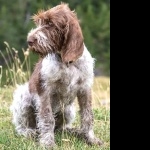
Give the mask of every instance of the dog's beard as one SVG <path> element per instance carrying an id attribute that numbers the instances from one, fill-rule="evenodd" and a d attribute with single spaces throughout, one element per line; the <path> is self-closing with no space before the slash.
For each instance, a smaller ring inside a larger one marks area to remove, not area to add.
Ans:
<path id="1" fill-rule="evenodd" d="M 29 46 L 29 50 L 34 54 L 41 56 L 39 57 L 44 57 L 48 55 L 48 54 L 55 53 L 55 49 L 54 51 L 50 46 L 47 48 L 45 47 L 44 49 L 41 45 L 41 47 L 39 46 L 35 47 L 37 46 L 31 46 L 33 47 Z"/>

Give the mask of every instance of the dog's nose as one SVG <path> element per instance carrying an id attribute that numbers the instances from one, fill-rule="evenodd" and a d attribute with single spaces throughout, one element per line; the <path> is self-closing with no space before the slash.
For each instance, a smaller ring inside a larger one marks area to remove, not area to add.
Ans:
<path id="1" fill-rule="evenodd" d="M 36 38 L 30 37 L 32 38 L 28 38 L 27 42 L 29 46 L 33 46 L 33 45 L 36 40 Z"/>

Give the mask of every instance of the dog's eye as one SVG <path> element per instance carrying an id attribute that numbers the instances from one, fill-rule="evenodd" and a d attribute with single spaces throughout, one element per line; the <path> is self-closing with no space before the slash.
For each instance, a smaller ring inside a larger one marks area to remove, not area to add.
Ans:
<path id="1" fill-rule="evenodd" d="M 52 24 L 52 22 L 48 19 L 46 19 L 45 22 L 45 24 L 51 26 Z"/>
<path id="2" fill-rule="evenodd" d="M 44 22 L 46 23 L 44 24 L 46 24 L 50 23 L 49 22 L 48 18 L 47 20 L 46 18 Z"/>
<path id="3" fill-rule="evenodd" d="M 52 26 L 52 23 L 50 22 L 47 24 L 50 26 Z"/>

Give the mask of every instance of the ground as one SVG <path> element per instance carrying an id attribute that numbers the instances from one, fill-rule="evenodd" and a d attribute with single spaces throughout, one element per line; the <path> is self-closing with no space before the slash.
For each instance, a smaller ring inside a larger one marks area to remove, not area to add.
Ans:
<path id="1" fill-rule="evenodd" d="M 95 135 L 103 141 L 104 143 L 101 147 L 95 146 L 89 146 L 87 145 L 82 141 L 77 138 L 72 136 L 65 133 L 57 133 L 55 136 L 56 143 L 57 145 L 56 150 L 110 150 L 110 78 L 104 77 L 96 77 L 94 81 L 92 96 L 93 94 L 93 101 L 94 123 L 94 127 Z M 11 121 L 12 119 L 12 115 L 10 112 L 9 108 L 12 102 L 12 95 L 14 88 L 15 87 L 7 86 L 6 87 L 0 88 L 0 150 L 42 150 L 45 148 L 40 147 L 36 141 L 36 139 L 27 139 L 21 136 L 17 135 L 17 134 L 14 129 L 14 127 Z M 79 115 L 78 115 L 77 116 L 75 121 L 73 125 L 74 126 L 76 127 L 79 126 Z M 78 107 L 77 103 L 76 105 L 77 105 L 77 109 Z M 78 114 L 78 108 L 77 113 Z"/>

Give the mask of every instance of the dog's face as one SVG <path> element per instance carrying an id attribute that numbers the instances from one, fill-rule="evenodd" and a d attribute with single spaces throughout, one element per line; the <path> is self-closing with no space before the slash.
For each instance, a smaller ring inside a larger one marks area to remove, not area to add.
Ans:
<path id="1" fill-rule="evenodd" d="M 36 28 L 31 30 L 28 35 L 27 40 L 30 49 L 35 52 L 39 53 L 41 56 L 45 56 L 49 53 L 60 53 L 63 62 L 66 63 L 74 61 L 80 57 L 82 55 L 84 47 L 83 44 L 83 38 L 81 29 L 77 18 L 75 13 L 69 9 L 68 5 L 66 4 L 62 4 L 45 11 L 40 11 L 35 15 L 32 18 L 36 25 Z"/>

